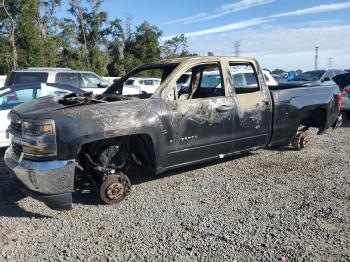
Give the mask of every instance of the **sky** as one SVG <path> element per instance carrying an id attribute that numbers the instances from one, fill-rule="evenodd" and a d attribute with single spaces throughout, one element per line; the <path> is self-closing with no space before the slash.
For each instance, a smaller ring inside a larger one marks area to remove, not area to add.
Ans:
<path id="1" fill-rule="evenodd" d="M 105 0 L 102 6 L 102 10 L 107 11 L 110 19 L 117 18 L 124 19 L 127 13 L 132 15 L 134 27 L 146 20 L 160 29 L 163 33 L 162 42 L 176 35 L 185 34 L 188 39 L 188 47 L 190 51 L 205 55 L 210 51 L 217 55 L 235 55 L 234 41 L 241 40 L 240 56 L 256 57 L 264 68 L 274 69 L 281 68 L 287 70 L 304 69 L 314 69 L 315 46 L 319 46 L 319 68 L 326 68 L 330 66 L 334 68 L 350 68 L 350 1 L 338 0 L 233 0 L 174 0 L 170 1 L 158 0 Z M 61 15 L 65 14 L 68 0 L 66 0 L 60 10 Z"/>

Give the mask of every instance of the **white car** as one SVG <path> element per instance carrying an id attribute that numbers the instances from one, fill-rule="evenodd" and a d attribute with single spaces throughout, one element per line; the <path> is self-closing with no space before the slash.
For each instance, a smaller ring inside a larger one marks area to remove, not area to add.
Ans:
<path id="1" fill-rule="evenodd" d="M 156 78 L 131 78 L 124 82 L 124 89 L 131 88 L 138 88 L 142 93 L 153 94 L 156 89 L 160 86 L 161 80 L 162 79 Z"/>
<path id="2" fill-rule="evenodd" d="M 235 83 L 239 83 L 238 86 L 248 86 L 246 87 L 257 85 L 256 75 L 253 70 L 248 69 L 244 69 L 242 70 L 233 71 L 230 73 L 234 76 L 233 77 Z M 267 86 L 276 86 L 278 85 L 277 81 L 273 78 L 269 71 L 265 70 L 263 70 L 263 72 Z"/>
<path id="3" fill-rule="evenodd" d="M 36 83 L 56 83 L 67 84 L 84 90 L 95 94 L 99 94 L 103 93 L 110 84 L 109 82 L 103 79 L 95 73 L 86 71 L 79 71 L 73 70 L 69 68 L 37 68 L 33 67 L 33 68 L 24 69 L 20 70 L 15 70 L 10 73 L 6 79 L 5 86 L 15 85 L 19 84 Z"/>
<path id="4" fill-rule="evenodd" d="M 73 92 L 79 94 L 85 93 L 86 92 L 78 88 L 67 85 L 57 84 L 47 84 L 33 83 L 31 84 L 27 84 L 17 85 L 1 88 L 0 89 L 0 148 L 9 146 L 10 142 L 6 135 L 6 131 L 10 123 L 7 119 L 7 116 L 11 109 L 18 105 L 28 102 L 40 97 L 50 95 L 56 95 Z"/>

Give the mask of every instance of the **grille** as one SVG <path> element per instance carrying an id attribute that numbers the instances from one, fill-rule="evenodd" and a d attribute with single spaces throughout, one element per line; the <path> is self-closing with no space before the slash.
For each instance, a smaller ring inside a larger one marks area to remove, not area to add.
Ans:
<path id="1" fill-rule="evenodd" d="M 15 132 L 22 133 L 22 124 L 17 122 L 13 122 L 13 120 L 10 125 L 11 129 L 15 131 Z"/>
<path id="2" fill-rule="evenodd" d="M 12 143 L 12 149 L 13 153 L 14 153 L 18 156 L 20 156 L 23 151 L 22 145 L 20 145 L 16 143 Z"/>

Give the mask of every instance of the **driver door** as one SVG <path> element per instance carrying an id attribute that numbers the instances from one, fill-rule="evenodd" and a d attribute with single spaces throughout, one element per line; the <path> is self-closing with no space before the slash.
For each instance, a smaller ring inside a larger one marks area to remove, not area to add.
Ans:
<path id="1" fill-rule="evenodd" d="M 224 135 L 224 125 L 229 124 L 232 117 L 232 101 L 225 94 L 223 76 L 220 64 L 202 64 L 191 68 L 191 81 L 189 86 L 183 90 L 182 89 L 177 92 L 177 100 L 166 102 L 166 117 L 171 130 L 166 135 L 166 143 L 167 167 L 174 167 L 212 158 L 219 157 L 223 154 L 230 152 L 231 148 L 230 141 L 226 141 L 227 136 Z"/>

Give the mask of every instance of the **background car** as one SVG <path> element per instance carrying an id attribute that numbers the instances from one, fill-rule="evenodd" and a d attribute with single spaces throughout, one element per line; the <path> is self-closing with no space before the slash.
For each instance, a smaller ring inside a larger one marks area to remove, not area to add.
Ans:
<path id="1" fill-rule="evenodd" d="M 240 83 L 239 86 L 250 86 L 257 85 L 257 82 L 254 71 L 252 70 L 247 70 L 246 69 L 242 70 L 234 71 L 230 74 L 232 74 L 234 79 L 234 83 Z M 263 70 L 263 74 L 267 85 L 270 86 L 276 86 L 278 85 L 277 81 L 273 78 L 269 71 L 265 70 Z"/>
<path id="2" fill-rule="evenodd" d="M 346 71 L 338 69 L 326 69 L 324 70 L 314 70 L 306 71 L 297 75 L 286 83 L 284 84 L 296 84 L 301 85 L 305 84 L 314 85 L 328 85 L 337 84 L 332 80 L 335 76 L 347 73 Z"/>
<path id="3" fill-rule="evenodd" d="M 109 82 L 103 79 L 96 74 L 92 72 L 84 71 L 77 71 L 67 68 L 30 68 L 26 69 L 20 70 L 15 70 L 10 73 L 6 79 L 5 86 L 20 84 L 33 83 L 56 83 L 67 84 L 87 91 L 91 91 L 96 94 L 101 94 L 110 84 Z"/>
<path id="4" fill-rule="evenodd" d="M 0 75 L 0 87 L 3 87 L 5 84 L 6 76 Z"/>
<path id="5" fill-rule="evenodd" d="M 149 94 L 153 94 L 156 89 L 160 86 L 161 80 L 162 79 L 156 78 L 131 78 L 127 80 L 124 85 L 124 88 L 137 88 L 142 91 L 141 92 Z"/>
<path id="6" fill-rule="evenodd" d="M 7 115 L 11 109 L 18 105 L 28 102 L 43 96 L 52 95 L 56 95 L 73 92 L 78 94 L 82 94 L 86 93 L 86 92 L 78 88 L 69 85 L 61 84 L 30 83 L 28 84 L 14 85 L 7 87 L 0 88 L 0 148 L 9 146 L 10 142 L 8 138 L 6 138 L 6 131 L 10 123 L 7 119 Z"/>
<path id="7" fill-rule="evenodd" d="M 346 73 L 346 74 L 339 75 L 335 77 L 334 76 L 334 80 L 342 91 L 342 106 L 341 110 L 346 116 L 350 118 L 350 73 Z"/>

